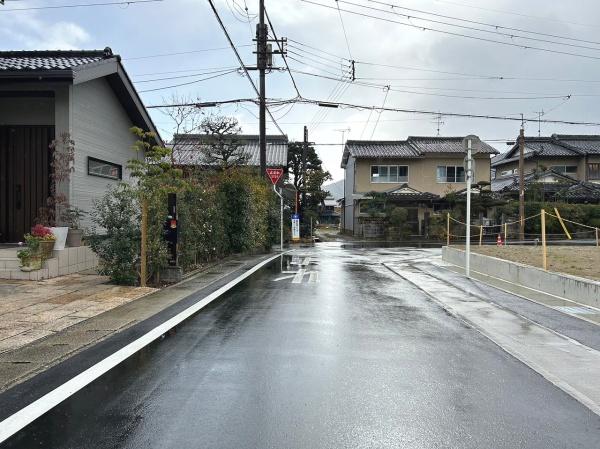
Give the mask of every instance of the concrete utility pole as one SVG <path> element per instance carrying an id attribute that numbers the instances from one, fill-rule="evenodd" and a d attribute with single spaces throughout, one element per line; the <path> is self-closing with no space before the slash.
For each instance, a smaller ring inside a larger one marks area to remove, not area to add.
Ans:
<path id="1" fill-rule="evenodd" d="M 267 66 L 267 43 L 268 27 L 265 23 L 265 9 L 264 0 L 259 0 L 259 22 L 257 26 L 257 66 L 259 73 L 259 143 L 260 165 L 260 172 L 266 177 L 266 91 L 265 74 Z"/>
<path id="2" fill-rule="evenodd" d="M 304 137 L 302 155 L 302 182 L 301 205 L 300 212 L 302 221 L 304 222 L 304 210 L 306 202 L 306 173 L 307 163 L 308 141 L 308 130 L 307 126 L 304 126 Z"/>
<path id="3" fill-rule="evenodd" d="M 519 140 L 519 208 L 519 220 L 520 228 L 519 232 L 520 240 L 524 242 L 525 236 L 525 223 L 524 219 L 525 215 L 525 199 L 524 176 L 524 128 L 522 124 L 520 131 Z"/>

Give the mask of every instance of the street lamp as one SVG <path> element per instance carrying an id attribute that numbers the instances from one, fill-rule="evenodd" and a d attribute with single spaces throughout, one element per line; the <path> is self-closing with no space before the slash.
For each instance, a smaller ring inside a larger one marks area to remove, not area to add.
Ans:
<path id="1" fill-rule="evenodd" d="M 467 277 L 470 277 L 470 242 L 471 234 L 470 230 L 471 226 L 471 187 L 474 176 L 473 161 L 472 156 L 478 152 L 481 144 L 479 138 L 474 135 L 468 135 L 463 140 L 463 149 L 464 147 L 466 152 L 465 165 L 466 187 L 467 194 L 466 211 L 466 229 L 465 262 L 465 273 Z"/>

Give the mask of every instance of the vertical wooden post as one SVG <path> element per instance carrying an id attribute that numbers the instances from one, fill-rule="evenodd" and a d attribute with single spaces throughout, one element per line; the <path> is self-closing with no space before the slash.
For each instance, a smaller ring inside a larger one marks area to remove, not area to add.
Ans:
<path id="1" fill-rule="evenodd" d="M 506 221 L 504 224 L 504 245 L 507 246 L 508 236 L 508 229 Z"/>
<path id="2" fill-rule="evenodd" d="M 450 246 L 450 213 L 447 213 L 447 246 Z"/>
<path id="3" fill-rule="evenodd" d="M 542 261 L 543 269 L 547 271 L 547 257 L 546 238 L 545 217 L 545 211 L 546 210 L 542 209 L 541 214 L 541 221 L 542 243 L 542 256 L 543 260 Z"/>
<path id="4" fill-rule="evenodd" d="M 595 232 L 596 244 L 597 248 L 599 245 L 599 232 L 598 228 L 595 228 Z"/>
<path id="5" fill-rule="evenodd" d="M 141 234 L 141 242 L 140 259 L 141 257 L 140 266 L 140 287 L 146 287 L 147 273 L 147 233 L 148 211 L 148 204 L 146 199 L 142 199 Z"/>
<path id="6" fill-rule="evenodd" d="M 480 225 L 479 242 L 479 246 L 482 246 L 483 227 L 483 225 Z"/>

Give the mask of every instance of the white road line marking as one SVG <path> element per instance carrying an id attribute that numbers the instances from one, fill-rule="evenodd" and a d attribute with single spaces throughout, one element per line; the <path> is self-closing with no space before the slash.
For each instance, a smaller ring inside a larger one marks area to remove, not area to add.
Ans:
<path id="1" fill-rule="evenodd" d="M 305 257 L 307 258 L 304 258 L 301 265 L 304 266 L 308 266 L 310 262 L 310 257 Z"/>
<path id="2" fill-rule="evenodd" d="M 275 282 L 288 279 L 294 278 L 294 275 L 286 275 L 288 276 L 284 276 L 274 279 L 274 283 Z"/>
<path id="3" fill-rule="evenodd" d="M 206 297 L 122 348 L 40 398 L 7 418 L 0 423 L 0 444 L 4 441 L 29 424 L 122 362 L 200 310 L 233 287 L 272 261 L 282 255 L 278 254 L 255 266 Z"/>
<path id="4" fill-rule="evenodd" d="M 305 271 L 304 269 L 300 269 L 294 277 L 292 281 L 292 283 L 301 283 L 305 273 Z"/>
<path id="5" fill-rule="evenodd" d="M 311 271 L 310 274 L 308 283 L 318 283 L 319 281 L 319 272 L 317 271 Z"/>

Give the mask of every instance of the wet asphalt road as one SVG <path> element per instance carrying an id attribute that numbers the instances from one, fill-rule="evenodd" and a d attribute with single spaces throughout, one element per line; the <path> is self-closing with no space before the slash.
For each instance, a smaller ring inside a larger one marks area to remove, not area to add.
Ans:
<path id="1" fill-rule="evenodd" d="M 316 248 L 297 251 L 312 258 L 307 273 L 299 284 L 293 273 L 280 273 L 279 261 L 260 271 L 160 341 L 108 373 L 8 440 L 2 447 L 23 448 L 346 448 L 600 448 L 600 418 L 465 324 L 449 316 L 420 291 L 382 266 L 380 262 L 423 255 L 422 250 L 344 249 L 332 244 Z"/>

